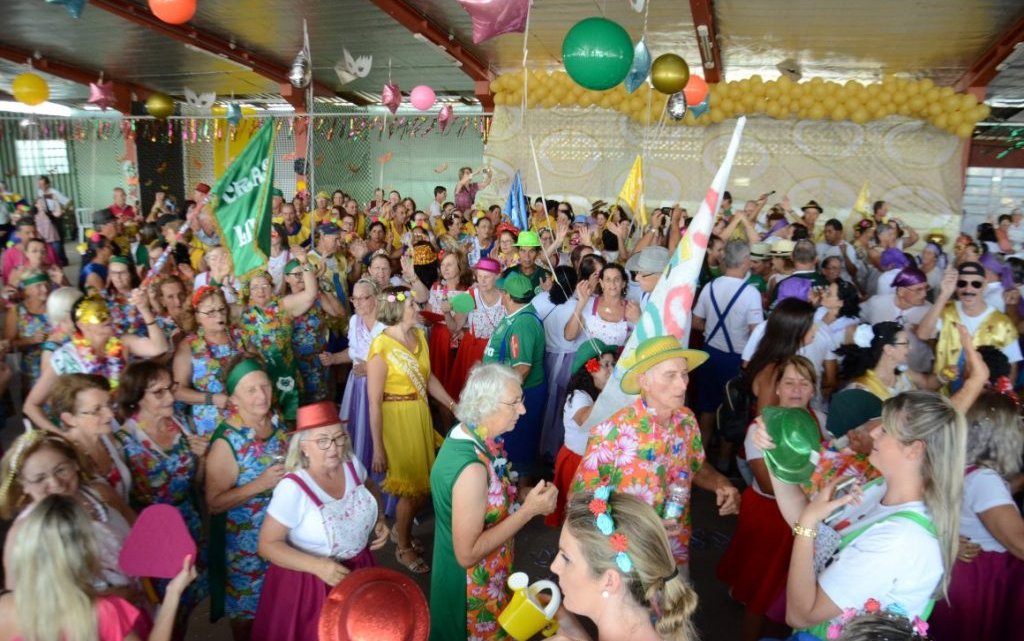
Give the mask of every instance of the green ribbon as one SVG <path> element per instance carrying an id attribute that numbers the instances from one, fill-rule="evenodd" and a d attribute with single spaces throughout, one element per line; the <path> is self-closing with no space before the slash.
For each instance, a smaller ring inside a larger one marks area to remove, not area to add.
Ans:
<path id="1" fill-rule="evenodd" d="M 130 262 L 128 258 L 123 256 L 116 255 L 110 257 L 109 262 L 111 264 L 121 264 L 127 266 L 131 266 Z"/>
<path id="2" fill-rule="evenodd" d="M 301 265 L 297 259 L 291 259 L 285 266 L 283 272 L 285 274 L 289 274 L 292 270 L 297 269 L 301 267 Z"/>
<path id="3" fill-rule="evenodd" d="M 45 274 L 35 273 L 20 280 L 20 287 L 23 289 L 35 284 L 44 283 L 49 283 L 49 278 Z"/>
<path id="4" fill-rule="evenodd" d="M 257 361 L 253 359 L 246 359 L 241 361 L 229 372 L 226 382 L 226 389 L 229 395 L 233 395 L 234 391 L 241 380 L 247 375 L 253 372 L 260 371 L 264 371 L 263 366 Z"/>

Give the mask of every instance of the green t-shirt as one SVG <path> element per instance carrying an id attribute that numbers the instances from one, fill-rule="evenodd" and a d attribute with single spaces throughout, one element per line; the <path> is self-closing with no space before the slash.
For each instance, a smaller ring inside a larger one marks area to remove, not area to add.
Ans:
<path id="1" fill-rule="evenodd" d="M 494 331 L 485 349 L 482 361 L 486 363 L 499 362 L 510 366 L 529 365 L 530 370 L 522 385 L 525 390 L 541 385 L 544 380 L 544 361 L 546 341 L 543 325 L 531 303 L 519 310 L 503 318 Z"/>
<path id="2" fill-rule="evenodd" d="M 751 273 L 748 278 L 746 282 L 757 289 L 763 295 L 767 290 L 767 283 L 765 279 L 761 276 L 759 274 Z"/>
<path id="3" fill-rule="evenodd" d="M 549 273 L 541 267 L 536 266 L 533 272 L 528 275 L 523 273 L 520 266 L 516 265 L 505 271 L 505 275 L 506 275 L 512 272 L 516 272 L 524 276 L 530 280 L 531 284 L 535 289 L 540 286 L 542 279 Z"/>

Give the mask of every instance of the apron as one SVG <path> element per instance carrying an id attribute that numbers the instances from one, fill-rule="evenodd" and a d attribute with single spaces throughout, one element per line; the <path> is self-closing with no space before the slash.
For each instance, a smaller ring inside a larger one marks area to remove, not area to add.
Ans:
<path id="1" fill-rule="evenodd" d="M 284 477 L 296 483 L 317 507 L 320 512 L 330 549 L 329 557 L 341 561 L 351 559 L 366 549 L 369 536 L 375 525 L 378 513 L 378 506 L 375 498 L 360 480 L 350 460 L 347 465 L 356 486 L 342 498 L 325 503 L 312 491 L 302 478 L 295 474 L 289 474 Z"/>

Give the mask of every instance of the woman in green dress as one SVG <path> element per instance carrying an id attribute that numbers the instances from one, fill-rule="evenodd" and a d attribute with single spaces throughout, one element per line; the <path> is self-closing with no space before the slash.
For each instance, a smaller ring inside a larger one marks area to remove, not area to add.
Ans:
<path id="1" fill-rule="evenodd" d="M 501 435 L 513 429 L 519 417 L 525 414 L 520 378 L 511 368 L 498 364 L 476 365 L 471 371 L 455 413 L 460 422 L 452 429 L 437 455 L 430 478 L 436 521 L 431 588 L 431 641 L 454 641 L 479 638 L 505 639 L 505 632 L 498 627 L 497 617 L 509 600 L 507 580 L 512 568 L 513 536 L 534 517 L 551 513 L 556 506 L 557 488 L 541 480 L 528 495 L 521 507 L 516 500 L 516 484 L 503 447 Z"/>
<path id="2" fill-rule="evenodd" d="M 294 319 L 308 312 L 315 302 L 318 292 L 315 267 L 307 261 L 305 250 L 295 246 L 291 251 L 296 265 L 289 264 L 285 269 L 286 273 L 298 267 L 302 270 L 303 291 L 279 297 L 274 296 L 272 278 L 265 272 L 257 272 L 248 282 L 249 302 L 240 315 L 239 323 L 245 348 L 252 352 L 261 354 L 267 363 L 267 373 L 273 385 L 278 406 L 289 423 L 293 423 L 299 403 L 301 381 L 292 347 L 292 331 Z"/>

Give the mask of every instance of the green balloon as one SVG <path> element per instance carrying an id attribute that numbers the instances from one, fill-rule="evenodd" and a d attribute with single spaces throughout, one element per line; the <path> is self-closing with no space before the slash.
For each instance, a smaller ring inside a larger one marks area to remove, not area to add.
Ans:
<path id="1" fill-rule="evenodd" d="M 622 82 L 632 66 L 634 50 L 630 36 L 622 26 L 604 18 L 592 17 L 583 20 L 574 25 L 565 36 L 562 50 L 563 62 L 568 74 L 576 83 L 590 90 L 607 90 Z"/>

